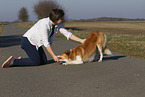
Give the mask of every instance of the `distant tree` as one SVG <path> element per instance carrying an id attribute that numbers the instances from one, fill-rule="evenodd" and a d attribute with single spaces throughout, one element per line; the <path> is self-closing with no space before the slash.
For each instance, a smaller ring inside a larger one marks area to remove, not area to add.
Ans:
<path id="1" fill-rule="evenodd" d="M 48 17 L 49 14 L 51 10 L 57 8 L 61 8 L 62 10 L 62 7 L 54 0 L 43 0 L 41 1 L 40 1 L 36 4 L 34 6 L 34 11 L 36 14 L 38 19 L 42 19 L 43 18 Z"/>
<path id="2" fill-rule="evenodd" d="M 19 11 L 18 19 L 22 21 L 23 22 L 27 22 L 29 17 L 27 10 L 25 7 L 22 7 Z"/>

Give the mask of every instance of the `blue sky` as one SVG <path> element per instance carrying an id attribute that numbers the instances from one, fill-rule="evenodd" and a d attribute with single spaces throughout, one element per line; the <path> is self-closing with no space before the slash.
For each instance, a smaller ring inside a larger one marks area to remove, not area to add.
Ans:
<path id="1" fill-rule="evenodd" d="M 69 19 L 85 19 L 103 17 L 113 17 L 130 18 L 144 18 L 145 20 L 145 0 L 56 0 L 59 4 L 65 8 L 65 10 L 66 14 Z M 29 20 L 33 21 L 37 20 L 35 13 L 33 11 L 33 6 L 40 0 L 0 0 L 0 21 L 13 21 L 17 20 L 18 12 L 22 7 L 26 7 L 28 11 L 30 18 Z"/>

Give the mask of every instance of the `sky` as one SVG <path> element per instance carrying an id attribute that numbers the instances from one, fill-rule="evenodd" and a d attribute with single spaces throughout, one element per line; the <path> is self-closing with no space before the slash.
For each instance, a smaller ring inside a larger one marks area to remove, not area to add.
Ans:
<path id="1" fill-rule="evenodd" d="M 145 20 L 145 0 L 56 0 L 58 4 L 60 4 L 65 10 L 66 15 L 68 19 L 76 19 L 74 20 L 83 19 L 87 19 L 103 17 L 109 17 L 128 18 L 144 18 Z M 7 21 L 11 22 L 17 20 L 18 20 L 18 14 L 19 10 L 23 7 L 26 7 L 28 11 L 29 17 L 29 21 L 37 21 L 36 15 L 33 10 L 34 10 L 33 8 L 34 4 L 36 4 L 41 0 L 0 0 L 0 21 Z"/>

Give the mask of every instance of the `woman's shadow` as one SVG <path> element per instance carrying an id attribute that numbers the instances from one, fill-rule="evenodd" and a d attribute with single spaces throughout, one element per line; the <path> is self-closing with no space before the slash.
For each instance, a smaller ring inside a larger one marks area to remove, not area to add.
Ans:
<path id="1" fill-rule="evenodd" d="M 11 46 L 20 45 L 21 43 L 21 41 L 22 35 L 10 35 L 8 36 L 0 36 L 0 48 L 11 47 Z"/>

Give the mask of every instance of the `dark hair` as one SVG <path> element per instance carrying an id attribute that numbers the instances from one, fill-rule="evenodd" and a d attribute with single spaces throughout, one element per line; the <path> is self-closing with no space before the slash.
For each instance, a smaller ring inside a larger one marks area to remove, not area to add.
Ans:
<path id="1" fill-rule="evenodd" d="M 57 24 L 57 21 L 60 19 L 64 20 L 63 19 L 64 13 L 62 9 L 54 9 L 50 12 L 49 16 L 50 20 L 54 23 Z"/>

